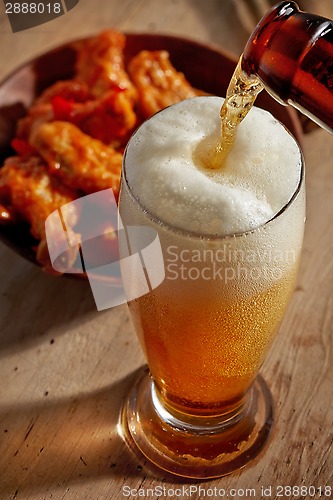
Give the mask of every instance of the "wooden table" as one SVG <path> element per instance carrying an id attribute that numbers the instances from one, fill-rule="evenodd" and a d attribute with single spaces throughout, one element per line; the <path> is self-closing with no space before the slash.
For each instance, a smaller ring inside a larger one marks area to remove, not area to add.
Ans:
<path id="1" fill-rule="evenodd" d="M 144 360 L 130 323 L 126 305 L 98 313 L 87 282 L 48 276 L 0 243 L 0 272 L 0 499 L 87 499 L 91 500 L 124 498 L 129 487 L 149 496 L 148 488 L 165 487 L 169 498 L 186 498 L 190 487 L 199 483 L 183 481 L 152 468 L 141 458 L 131 455 L 118 432 L 119 409 Z M 327 497 L 333 496 L 333 260 L 333 138 L 323 131 L 316 129 L 304 137 L 304 148 L 307 167 L 308 213 L 303 257 L 297 287 L 278 337 L 262 370 L 274 396 L 276 422 L 269 446 L 256 462 L 238 474 L 199 484 L 210 495 L 213 487 L 235 498 L 250 497 L 263 498 L 262 489 L 272 487 L 272 491 L 265 490 L 266 498 L 278 498 L 278 486 L 300 486 L 322 488 Z M 71 12 L 49 23 L 21 33 L 12 34 L 1 2 L 0 13 L 1 77 L 26 60 L 70 38 L 80 37 L 111 26 L 124 30 L 162 32 L 186 35 L 201 41 L 216 43 L 239 54 L 247 37 L 243 22 L 236 17 L 253 2 L 210 0 L 110 0 L 104 1 L 82 0 Z M 303 4 L 310 5 L 333 17 L 332 1 L 313 2 L 304 0 Z M 295 491 L 285 490 L 281 498 L 300 498 Z M 204 494 L 192 491 L 192 498 L 204 498 Z M 178 495 L 171 492 L 177 488 L 184 488 L 183 495 Z"/>

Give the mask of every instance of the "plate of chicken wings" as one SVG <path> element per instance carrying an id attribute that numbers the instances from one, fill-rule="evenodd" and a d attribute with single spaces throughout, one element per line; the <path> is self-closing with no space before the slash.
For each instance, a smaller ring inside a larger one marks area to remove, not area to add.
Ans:
<path id="1" fill-rule="evenodd" d="M 31 61 L 19 68 L 0 84 L 0 239 L 20 254 L 37 264 L 47 272 L 55 274 L 50 260 L 45 233 L 45 220 L 57 209 L 81 197 L 111 188 L 117 201 L 119 189 L 123 152 L 130 136 L 143 121 L 165 107 L 184 99 L 204 94 L 224 95 L 236 64 L 236 59 L 219 49 L 182 38 L 153 34 L 124 34 L 111 29 L 86 39 L 70 42 Z M 294 112 L 279 105 L 264 93 L 258 100 L 258 105 L 270 111 L 300 140 L 300 128 Z M 79 224 L 80 213 L 74 213 L 71 222 L 73 229 Z M 106 235 L 110 228 L 100 228 Z"/>

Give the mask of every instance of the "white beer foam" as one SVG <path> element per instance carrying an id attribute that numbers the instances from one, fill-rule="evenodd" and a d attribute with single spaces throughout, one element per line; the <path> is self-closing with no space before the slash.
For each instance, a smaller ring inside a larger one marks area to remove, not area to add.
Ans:
<path id="1" fill-rule="evenodd" d="M 180 229 L 206 234 L 227 235 L 251 230 L 267 222 L 287 204 L 299 184 L 302 160 L 298 145 L 289 133 L 267 112 L 254 107 L 240 125 L 234 146 L 222 167 L 215 170 L 204 168 L 200 158 L 210 156 L 220 137 L 221 127 L 219 113 L 223 102 L 222 98 L 207 96 L 188 99 L 163 110 L 141 126 L 134 135 L 126 153 L 126 173 L 128 182 L 134 195 L 153 216 Z"/>

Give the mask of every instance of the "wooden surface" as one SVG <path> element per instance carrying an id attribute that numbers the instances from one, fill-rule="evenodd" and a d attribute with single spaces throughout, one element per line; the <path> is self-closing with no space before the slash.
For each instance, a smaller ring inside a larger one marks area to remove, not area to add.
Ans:
<path id="1" fill-rule="evenodd" d="M 148 488 L 165 487 L 170 498 L 186 498 L 190 487 L 197 483 L 185 482 L 153 469 L 141 458 L 131 455 L 122 440 L 117 427 L 120 406 L 144 360 L 131 326 L 126 305 L 103 312 L 97 312 L 87 282 L 49 277 L 0 243 L 0 499 L 67 499 L 93 500 L 125 498 L 123 486 L 138 489 L 148 497 Z M 215 487 L 236 498 L 264 498 L 260 489 L 271 487 L 265 498 L 278 498 L 277 486 L 332 487 L 326 490 L 326 498 L 333 495 L 333 263 L 333 138 L 317 128 L 305 136 L 304 147 L 306 161 L 308 198 L 305 242 L 298 285 L 278 336 L 262 371 L 272 391 L 275 403 L 276 424 L 269 446 L 257 462 L 239 473 L 218 480 L 200 483 L 200 487 L 207 491 Z M 155 31 L 185 35 L 200 41 L 213 42 L 239 55 L 247 36 L 243 7 L 250 8 L 255 2 L 211 0 L 83 0 L 65 16 L 44 25 L 13 36 L 1 2 L 0 13 L 1 78 L 24 61 L 66 40 L 93 33 L 110 26 L 133 31 Z M 301 3 L 333 18 L 332 1 L 305 1 Z M 296 492 L 289 494 L 287 489 L 282 498 L 301 498 Z M 184 487 L 183 495 L 172 495 L 172 489 Z M 192 499 L 205 498 L 192 490 Z"/>

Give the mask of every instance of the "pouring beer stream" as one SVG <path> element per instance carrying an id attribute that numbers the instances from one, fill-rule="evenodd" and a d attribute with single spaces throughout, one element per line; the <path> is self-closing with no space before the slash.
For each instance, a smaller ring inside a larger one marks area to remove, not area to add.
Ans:
<path id="1" fill-rule="evenodd" d="M 333 131 L 333 22 L 328 19 L 301 11 L 295 2 L 285 1 L 274 7 L 259 23 L 248 41 L 243 54 L 240 58 L 227 90 L 226 97 L 221 109 L 221 141 L 216 147 L 216 152 L 210 163 L 210 168 L 221 168 L 235 141 L 238 127 L 251 109 L 258 94 L 265 88 L 276 100 L 285 105 L 290 104 L 332 134 Z M 293 50 L 289 50 L 292 45 Z"/>

